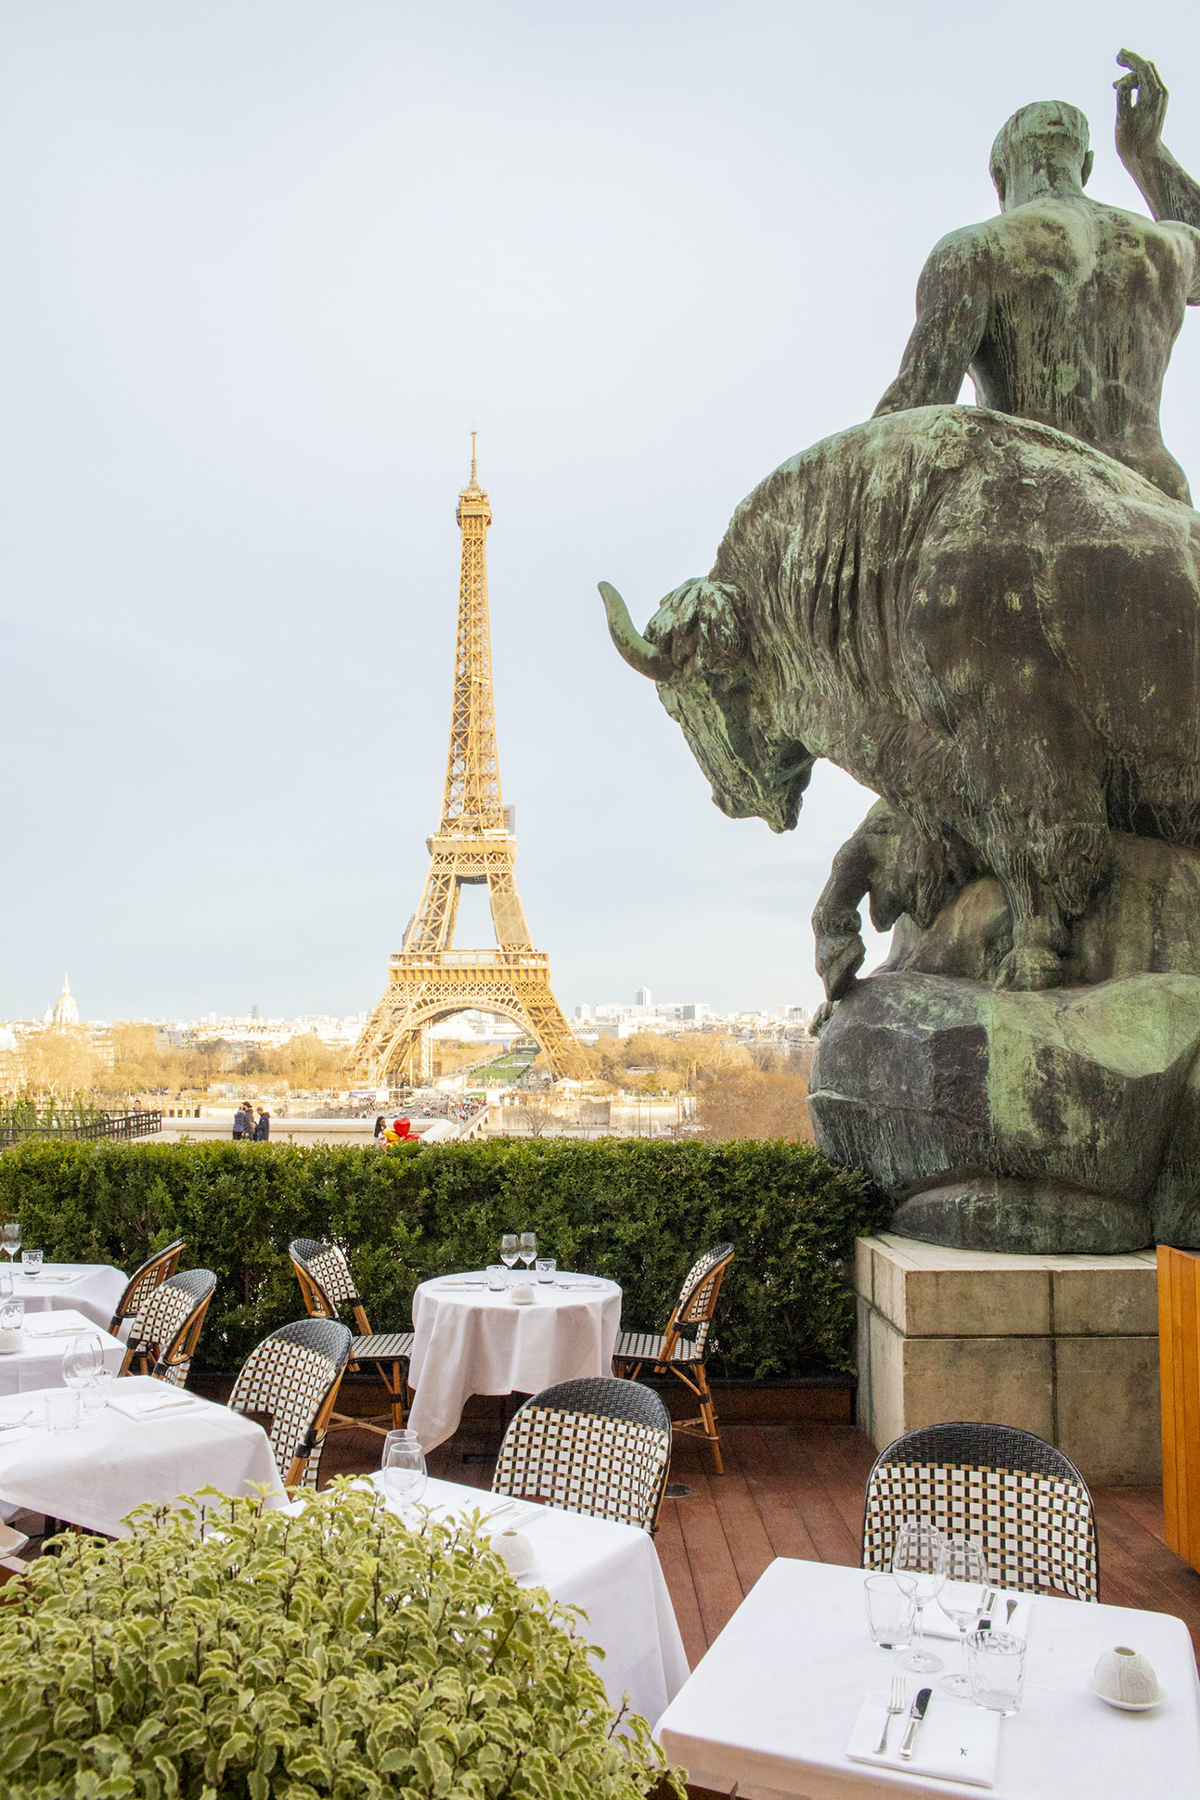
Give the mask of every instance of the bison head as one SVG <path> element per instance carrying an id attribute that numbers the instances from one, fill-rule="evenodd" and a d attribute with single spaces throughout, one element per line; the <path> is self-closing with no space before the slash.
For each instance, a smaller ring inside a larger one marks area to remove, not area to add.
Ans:
<path id="1" fill-rule="evenodd" d="M 775 725 L 771 697 L 758 676 L 739 615 L 736 592 L 729 584 L 697 577 L 664 598 L 643 636 L 636 631 L 621 595 L 608 582 L 599 584 L 614 645 L 631 667 L 656 681 L 665 710 L 679 723 L 693 753 L 710 782 L 715 803 L 730 817 L 760 817 L 777 833 L 794 828 L 815 758 L 803 744 Z"/>

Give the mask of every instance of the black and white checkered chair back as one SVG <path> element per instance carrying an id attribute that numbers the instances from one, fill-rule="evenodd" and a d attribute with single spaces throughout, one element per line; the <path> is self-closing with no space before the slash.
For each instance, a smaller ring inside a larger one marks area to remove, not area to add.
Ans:
<path id="1" fill-rule="evenodd" d="M 558 1384 L 529 1399 L 515 1414 L 504 1436 L 492 1484 L 494 1492 L 538 1499 L 568 1510 L 653 1530 L 672 1455 L 670 1414 L 655 1392 L 634 1382 L 598 1376 Z"/>
<path id="2" fill-rule="evenodd" d="M 307 1456 L 301 1485 L 316 1488 L 324 1435 L 317 1439 L 314 1426 L 325 1400 L 340 1377 L 348 1360 L 351 1334 L 339 1321 L 309 1318 L 277 1329 L 252 1350 L 237 1378 L 228 1403 L 232 1410 L 270 1415 L 269 1439 L 284 1480 L 295 1456 Z"/>
<path id="3" fill-rule="evenodd" d="M 313 1240 L 298 1239 L 289 1244 L 289 1253 L 298 1264 L 302 1265 L 311 1282 L 318 1288 L 329 1303 L 331 1317 L 337 1317 L 339 1307 L 344 1304 L 356 1304 L 359 1299 L 344 1252 L 336 1245 Z"/>
<path id="4" fill-rule="evenodd" d="M 904 1518 L 928 1518 L 944 1533 L 961 1533 L 979 1541 L 986 1555 L 991 1581 L 1018 1591 L 1054 1591 L 1074 1599 L 1094 1601 L 1099 1597 L 1098 1550 L 1091 1497 L 1085 1482 L 1068 1459 L 1046 1441 L 1014 1428 L 966 1422 L 931 1426 L 899 1438 L 880 1454 L 867 1481 L 861 1554 L 864 1568 L 890 1569 L 898 1529 Z"/>
<path id="5" fill-rule="evenodd" d="M 113 1326 L 127 1319 L 132 1320 L 129 1338 L 136 1338 L 140 1329 L 145 1307 L 152 1293 L 177 1270 L 179 1261 L 187 1242 L 183 1238 L 174 1241 L 145 1261 L 130 1277 L 113 1314 Z"/>
<path id="6" fill-rule="evenodd" d="M 199 1313 L 203 1312 L 216 1286 L 216 1274 L 206 1269 L 195 1269 L 180 1273 L 159 1284 L 149 1296 L 135 1332 L 131 1331 L 127 1346 L 136 1355 L 154 1356 L 159 1364 L 167 1364 L 160 1377 L 179 1388 L 186 1386 L 191 1364 L 190 1356 L 171 1361 L 172 1357 Z"/>
<path id="7" fill-rule="evenodd" d="M 712 1324 L 721 1275 L 734 1256 L 734 1245 L 725 1242 L 705 1252 L 692 1267 L 684 1281 L 675 1315 L 676 1326 L 680 1333 L 694 1345 L 697 1355 L 702 1357 Z"/>

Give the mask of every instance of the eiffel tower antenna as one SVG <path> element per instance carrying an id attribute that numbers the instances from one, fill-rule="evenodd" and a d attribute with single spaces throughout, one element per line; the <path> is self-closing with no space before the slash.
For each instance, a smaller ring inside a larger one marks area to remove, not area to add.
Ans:
<path id="1" fill-rule="evenodd" d="M 516 842 L 511 813 L 503 806 L 496 746 L 486 560 L 486 533 L 493 519 L 488 499 L 477 479 L 476 432 L 472 431 L 471 481 L 460 493 L 456 517 L 462 538 L 450 738 L 441 819 L 437 833 L 428 840 L 431 861 L 422 896 L 399 951 L 391 956 L 387 990 L 361 1032 L 353 1057 L 354 1078 L 381 1086 L 425 1081 L 430 1075 L 429 1025 L 469 1008 L 479 1008 L 506 1016 L 539 1042 L 555 1077 L 586 1073 L 586 1062 L 550 988 L 549 956 L 533 948 L 515 877 Z M 487 886 L 497 946 L 489 951 L 453 948 L 460 891 L 466 884 Z"/>

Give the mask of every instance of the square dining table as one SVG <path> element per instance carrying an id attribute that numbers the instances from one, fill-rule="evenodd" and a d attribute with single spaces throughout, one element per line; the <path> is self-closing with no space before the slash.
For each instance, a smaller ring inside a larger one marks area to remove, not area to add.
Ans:
<path id="1" fill-rule="evenodd" d="M 112 1265 L 73 1263 L 45 1263 L 37 1276 L 24 1275 L 20 1261 L 12 1266 L 13 1298 L 25 1301 L 26 1313 L 57 1308 L 72 1308 L 84 1314 L 94 1324 L 107 1329 L 127 1284 L 128 1277 Z M 0 1272 L 6 1265 L 0 1262 Z"/>
<path id="2" fill-rule="evenodd" d="M 123 1403 L 143 1399 L 171 1405 L 131 1418 L 111 1403 L 70 1431 L 55 1434 L 46 1429 L 43 1400 L 46 1390 L 26 1392 L 0 1400 L 0 1427 L 32 1408 L 35 1417 L 26 1425 L 0 1432 L 0 1503 L 7 1509 L 21 1507 L 113 1537 L 131 1536 L 124 1517 L 143 1501 L 163 1505 L 208 1485 L 235 1497 L 249 1497 L 252 1484 L 262 1483 L 284 1500 L 283 1486 L 269 1440 L 261 1426 L 243 1415 L 150 1377 L 124 1376 L 112 1384 L 110 1394 Z"/>
<path id="3" fill-rule="evenodd" d="M 765 1571 L 657 1723 L 656 1732 L 670 1761 L 688 1767 L 693 1784 L 728 1794 L 736 1781 L 739 1800 L 876 1800 L 991 1795 L 997 1800 L 1192 1800 L 1200 1796 L 1200 1684 L 1190 1634 L 1182 1621 L 1171 1615 L 1041 1596 L 1031 1597 L 1024 1697 L 1019 1713 L 1000 1720 L 994 1783 L 990 1788 L 849 1761 L 845 1753 L 866 1693 L 887 1689 L 897 1654 L 874 1646 L 867 1629 L 861 1568 L 778 1558 Z M 1091 1673 L 1105 1649 L 1128 1644 L 1150 1658 L 1166 1697 L 1152 1712 L 1115 1711 L 1090 1688 Z M 972 1705 L 937 1695 L 937 1676 L 907 1675 L 909 1701 L 922 1684 L 934 1687 L 931 1709 Z M 959 1668 L 957 1647 L 945 1644 L 946 1668 Z"/>
<path id="4" fill-rule="evenodd" d="M 614 1708 L 627 1696 L 632 1709 L 653 1721 L 687 1678 L 688 1666 L 679 1629 L 652 1537 L 641 1528 L 552 1507 L 512 1501 L 489 1491 L 431 1478 L 421 1504 L 440 1522 L 464 1517 L 473 1511 L 493 1513 L 496 1532 L 511 1524 L 531 1543 L 536 1560 L 531 1572 L 518 1578 L 522 1587 L 545 1587 L 552 1599 L 582 1608 L 588 1616 L 581 1630 L 587 1641 L 605 1650 L 604 1660 L 595 1662 Z M 370 1478 L 382 1493 L 382 1473 Z"/>
<path id="5" fill-rule="evenodd" d="M 86 1334 L 100 1341 L 104 1364 L 115 1376 L 124 1358 L 126 1347 L 120 1340 L 98 1327 L 79 1310 L 57 1308 L 52 1311 L 36 1312 L 27 1317 L 22 1328 L 20 1349 L 0 1353 L 0 1396 L 65 1385 L 62 1376 L 63 1351 L 73 1343 L 77 1334 Z"/>

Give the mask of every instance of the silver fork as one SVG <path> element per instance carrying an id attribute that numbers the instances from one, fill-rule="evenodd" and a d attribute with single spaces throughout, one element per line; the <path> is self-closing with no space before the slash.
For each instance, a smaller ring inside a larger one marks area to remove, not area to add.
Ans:
<path id="1" fill-rule="evenodd" d="M 894 1676 L 891 1681 L 890 1694 L 882 1733 L 873 1753 L 879 1755 L 885 1753 L 891 1717 L 899 1714 L 904 1710 L 906 1691 L 906 1683 L 903 1676 Z"/>

